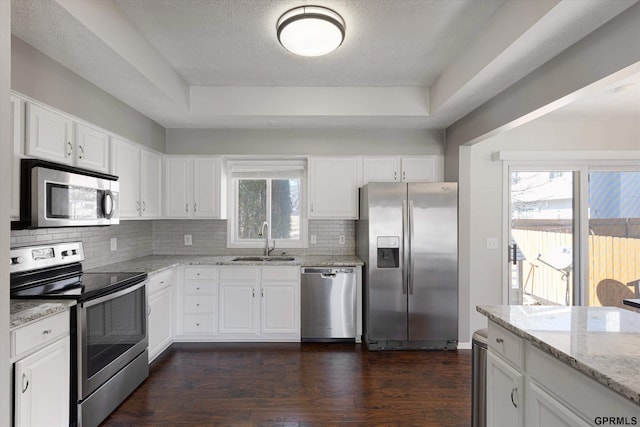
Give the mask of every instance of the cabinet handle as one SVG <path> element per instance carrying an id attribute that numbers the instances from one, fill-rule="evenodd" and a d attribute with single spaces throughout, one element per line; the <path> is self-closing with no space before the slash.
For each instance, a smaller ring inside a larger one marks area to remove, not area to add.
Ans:
<path id="1" fill-rule="evenodd" d="M 151 312 L 151 307 L 149 304 L 147 307 L 147 315 L 149 316 Z"/>
<path id="2" fill-rule="evenodd" d="M 44 330 L 43 329 L 42 334 L 46 336 L 47 335 L 51 334 L 52 332 L 52 330 L 50 329 L 46 329 L 48 330 Z"/>
<path id="3" fill-rule="evenodd" d="M 138 201 L 136 203 L 137 207 L 136 209 L 139 213 L 141 210 L 141 205 L 140 201 Z"/>
<path id="4" fill-rule="evenodd" d="M 264 298 L 264 289 L 261 289 L 261 297 Z"/>
<path id="5" fill-rule="evenodd" d="M 397 171 L 394 171 L 394 181 L 397 181 Z"/>
<path id="6" fill-rule="evenodd" d="M 185 211 L 188 213 L 189 212 L 188 207 L 188 203 L 186 203 L 185 206 Z"/>
<path id="7" fill-rule="evenodd" d="M 197 203 L 194 202 L 193 212 L 196 213 L 197 211 Z"/>
<path id="8" fill-rule="evenodd" d="M 516 408 L 518 408 L 518 405 L 516 401 L 518 399 L 514 399 L 514 394 L 515 392 L 517 398 L 517 387 L 514 387 L 511 391 L 511 396 L 510 394 L 512 405 Z"/>
<path id="9" fill-rule="evenodd" d="M 502 338 L 496 338 L 496 342 L 500 344 L 504 343 L 504 339 Z"/>
<path id="10" fill-rule="evenodd" d="M 314 212 L 314 203 L 311 203 L 311 212 Z"/>
<path id="11" fill-rule="evenodd" d="M 196 303 L 196 307 L 199 307 L 201 305 L 198 303 Z"/>
<path id="12" fill-rule="evenodd" d="M 406 172 L 404 171 L 402 171 L 402 180 L 405 181 L 406 181 Z"/>
<path id="13" fill-rule="evenodd" d="M 146 203 L 144 200 L 142 203 L 142 210 L 143 212 L 146 211 Z"/>
<path id="14" fill-rule="evenodd" d="M 24 372 L 22 375 L 22 393 L 25 393 L 27 390 L 29 386 L 29 380 Z"/>
<path id="15" fill-rule="evenodd" d="M 67 157 L 71 157 L 73 151 L 73 147 L 70 141 L 67 142 L 68 149 L 67 153 Z"/>
<path id="16" fill-rule="evenodd" d="M 199 291 L 200 289 L 201 288 L 197 287 L 196 290 Z"/>
<path id="17" fill-rule="evenodd" d="M 78 147 L 79 151 L 78 156 L 79 159 L 83 159 L 84 157 L 84 150 L 82 146 L 83 145 L 79 145 Z"/>
<path id="18" fill-rule="evenodd" d="M 252 297 L 256 298 L 255 297 L 255 289 L 252 289 Z"/>

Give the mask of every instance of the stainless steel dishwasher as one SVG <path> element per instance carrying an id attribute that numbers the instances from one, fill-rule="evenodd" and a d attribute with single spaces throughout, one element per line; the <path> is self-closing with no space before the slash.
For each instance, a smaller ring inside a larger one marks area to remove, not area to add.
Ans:
<path id="1" fill-rule="evenodd" d="M 342 267 L 338 268 L 322 267 L 304 267 L 302 271 L 301 286 L 301 337 L 303 341 L 339 341 L 343 340 L 354 341 L 356 333 L 356 276 L 354 267 Z"/>

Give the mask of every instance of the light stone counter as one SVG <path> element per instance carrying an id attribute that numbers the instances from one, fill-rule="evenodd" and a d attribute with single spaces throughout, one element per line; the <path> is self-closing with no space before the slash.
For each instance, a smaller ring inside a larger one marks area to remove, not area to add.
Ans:
<path id="1" fill-rule="evenodd" d="M 28 323 L 32 322 L 53 314 L 67 310 L 77 303 L 73 300 L 16 300 L 12 299 L 10 302 L 10 330 L 23 326 Z"/>
<path id="2" fill-rule="evenodd" d="M 640 405 L 640 314 L 614 307 L 570 307 L 548 306 L 477 306 L 477 311 L 492 321 L 526 340 L 547 353 Z"/>
<path id="3" fill-rule="evenodd" d="M 104 266 L 89 270 L 87 272 L 145 272 L 149 274 L 159 273 L 165 270 L 181 265 L 245 265 L 274 266 L 278 265 L 301 266 L 360 266 L 364 264 L 360 259 L 354 256 L 299 256 L 291 255 L 296 259 L 293 261 L 265 261 L 261 262 L 251 261 L 231 261 L 237 256 L 210 256 L 188 255 L 155 255 L 153 256 L 147 256 Z"/>

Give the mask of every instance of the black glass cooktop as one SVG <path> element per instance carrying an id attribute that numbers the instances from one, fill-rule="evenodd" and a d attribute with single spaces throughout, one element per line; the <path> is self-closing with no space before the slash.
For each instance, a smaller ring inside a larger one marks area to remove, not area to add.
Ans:
<path id="1" fill-rule="evenodd" d="M 25 287 L 18 289 L 14 289 L 11 293 L 11 298 L 45 298 L 74 299 L 81 301 L 96 298 L 100 296 L 115 292 L 142 282 L 147 278 L 147 274 L 138 272 L 117 272 L 115 273 L 85 273 L 57 279 L 50 282 L 41 282 L 35 286 Z"/>

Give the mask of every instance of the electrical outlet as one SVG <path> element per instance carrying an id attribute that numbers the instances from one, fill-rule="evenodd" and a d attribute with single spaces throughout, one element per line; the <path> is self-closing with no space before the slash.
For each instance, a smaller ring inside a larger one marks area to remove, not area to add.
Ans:
<path id="1" fill-rule="evenodd" d="M 117 239 L 118 238 L 114 237 L 110 239 L 110 251 L 116 251 L 117 249 Z"/>
<path id="2" fill-rule="evenodd" d="M 310 235 L 310 243 L 313 244 L 317 244 L 317 236 L 315 234 L 311 234 L 313 235 Z"/>
<path id="3" fill-rule="evenodd" d="M 498 248 L 498 238 L 492 237 L 488 237 L 490 238 L 486 238 L 486 248 L 489 250 L 497 250 Z"/>
<path id="4" fill-rule="evenodd" d="M 345 237 L 344 235 L 340 235 L 339 238 L 339 244 L 343 244 L 341 245 L 345 244 Z"/>
<path id="5" fill-rule="evenodd" d="M 192 235 L 184 235 L 184 242 L 185 246 L 191 246 L 192 244 Z"/>

